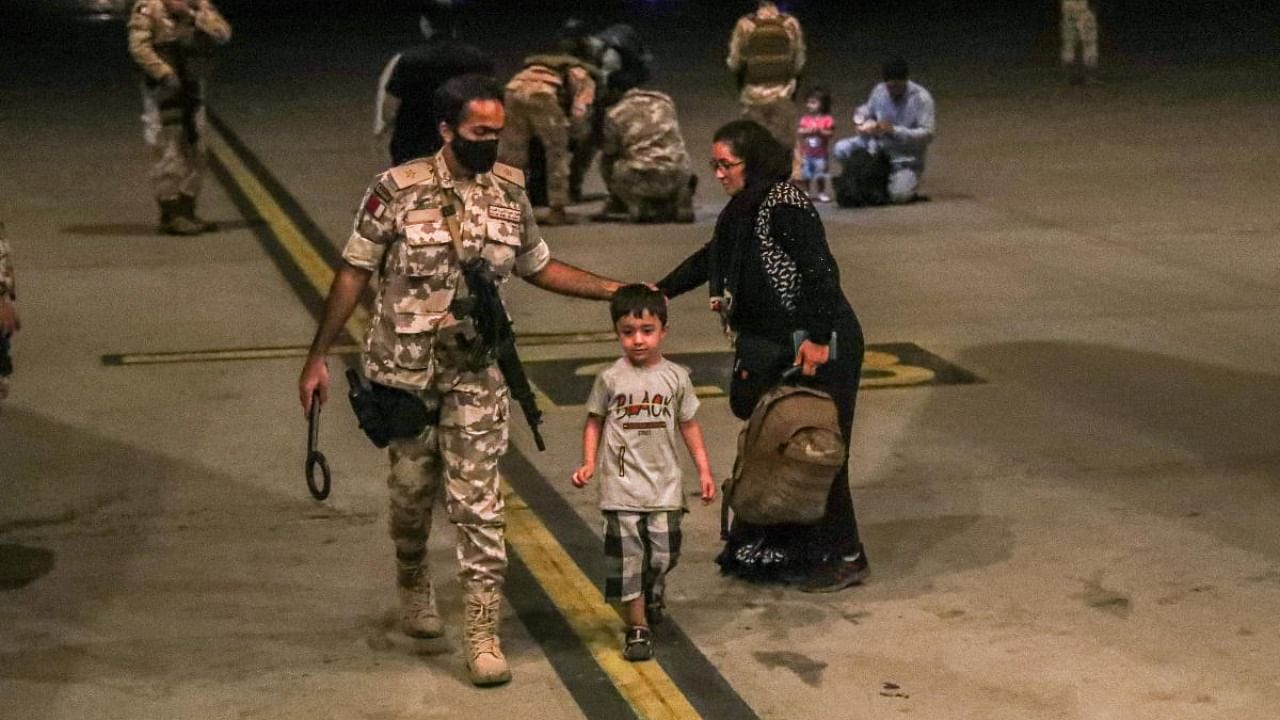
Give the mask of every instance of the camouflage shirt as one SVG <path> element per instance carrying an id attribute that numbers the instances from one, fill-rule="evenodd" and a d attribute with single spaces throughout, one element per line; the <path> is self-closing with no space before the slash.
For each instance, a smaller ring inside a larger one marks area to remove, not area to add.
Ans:
<path id="1" fill-rule="evenodd" d="M 526 277 L 541 271 L 550 260 L 550 252 L 538 229 L 518 170 L 499 164 L 489 173 L 477 175 L 472 182 L 455 184 L 441 153 L 393 168 L 379 175 L 366 193 L 343 252 L 343 260 L 356 267 L 380 273 L 374 310 L 365 338 L 363 360 L 365 375 L 378 382 L 407 389 L 426 388 L 434 375 L 434 347 L 440 332 L 460 324 L 449 309 L 456 296 L 466 292 L 447 219 L 456 197 L 463 211 L 459 225 L 463 252 L 469 257 L 483 255 L 503 281 L 513 273 Z"/>
<path id="2" fill-rule="evenodd" d="M 164 0 L 136 0 L 128 24 L 128 44 L 130 55 L 146 75 L 153 80 L 160 80 L 169 75 L 177 73 L 183 80 L 194 80 L 203 76 L 207 68 L 205 59 L 212 45 L 226 43 L 231 38 L 231 27 L 210 0 L 202 0 L 197 11 L 186 17 L 175 16 L 166 9 Z"/>
<path id="3" fill-rule="evenodd" d="M 0 222 L 0 298 L 15 299 L 15 287 L 16 283 L 14 270 L 11 258 L 11 252 L 5 234 L 4 224 Z"/>
<path id="4" fill-rule="evenodd" d="M 533 55 L 524 59 L 525 66 L 507 83 L 505 90 L 516 94 L 528 96 L 542 94 L 555 95 L 563 107 L 570 122 L 579 125 L 587 122 L 599 89 L 599 70 L 571 56 L 563 55 Z"/>
<path id="5" fill-rule="evenodd" d="M 677 120 L 675 104 L 669 96 L 660 92 L 635 88 L 630 90 L 608 111 L 604 127 L 602 150 L 607 162 L 622 160 L 637 170 L 674 169 L 687 173 L 691 171 L 690 160 Z"/>

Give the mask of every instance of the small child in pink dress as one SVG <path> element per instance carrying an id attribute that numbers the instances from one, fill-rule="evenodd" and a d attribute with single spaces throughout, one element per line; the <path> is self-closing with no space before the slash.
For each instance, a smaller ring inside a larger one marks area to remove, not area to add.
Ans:
<path id="1" fill-rule="evenodd" d="M 829 91 L 822 87 L 814 87 L 806 95 L 805 112 L 800 120 L 797 132 L 799 149 L 801 156 L 801 176 L 808 185 L 808 196 L 821 202 L 830 202 L 831 177 L 829 171 L 829 149 L 835 126 L 834 119 L 830 112 L 831 100 Z"/>

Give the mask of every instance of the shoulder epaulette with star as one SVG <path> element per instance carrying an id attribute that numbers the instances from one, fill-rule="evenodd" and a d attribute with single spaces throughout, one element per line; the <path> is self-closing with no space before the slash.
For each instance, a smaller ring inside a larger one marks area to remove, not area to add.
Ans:
<path id="1" fill-rule="evenodd" d="M 420 159 L 398 166 L 388 171 L 387 175 L 395 190 L 400 190 L 426 181 L 435 175 L 429 159 Z"/>
<path id="2" fill-rule="evenodd" d="M 524 189 L 525 185 L 525 176 L 523 171 L 518 168 L 502 163 L 496 163 L 491 170 L 492 175 L 500 179 Z"/>

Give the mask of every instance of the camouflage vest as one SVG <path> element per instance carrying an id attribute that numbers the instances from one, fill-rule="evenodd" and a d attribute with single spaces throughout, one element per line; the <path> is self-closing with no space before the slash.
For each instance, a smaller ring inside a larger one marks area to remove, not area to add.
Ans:
<path id="1" fill-rule="evenodd" d="M 765 18 L 754 17 L 755 26 L 747 38 L 743 54 L 745 67 L 745 83 L 754 85 L 787 83 L 792 79 L 794 72 L 791 35 L 787 32 L 784 16 Z"/>
<path id="2" fill-rule="evenodd" d="M 434 349 L 439 335 L 475 334 L 468 321 L 460 322 L 453 312 L 454 302 L 467 295 L 448 219 L 454 211 L 453 190 L 444 186 L 442 160 L 437 156 L 392 168 L 374 193 L 385 193 L 386 215 L 383 221 L 394 238 L 385 250 L 373 317 L 366 336 L 364 362 L 366 376 L 383 383 L 408 389 L 427 387 L 436 370 Z M 507 179 L 512 169 L 497 165 L 493 174 L 478 177 L 466 194 L 467 203 L 459 224 L 461 244 L 467 257 L 482 256 L 501 281 L 513 274 L 520 241 L 515 229 L 522 220 L 523 189 Z"/>
<path id="3" fill-rule="evenodd" d="M 135 6 L 134 13 L 144 19 L 151 29 L 151 45 L 158 56 L 185 80 L 203 79 L 210 69 L 210 59 L 213 43 L 205 34 L 198 32 L 193 20 L 189 18 L 180 19 L 172 16 L 161 1 L 145 0 Z"/>
<path id="4" fill-rule="evenodd" d="M 567 116 L 571 116 L 574 92 L 569 74 L 572 68 L 579 67 L 587 71 L 601 87 L 600 70 L 594 66 L 574 56 L 566 54 L 536 54 L 524 58 L 523 68 L 517 77 L 531 75 L 556 88 L 557 101 Z"/>

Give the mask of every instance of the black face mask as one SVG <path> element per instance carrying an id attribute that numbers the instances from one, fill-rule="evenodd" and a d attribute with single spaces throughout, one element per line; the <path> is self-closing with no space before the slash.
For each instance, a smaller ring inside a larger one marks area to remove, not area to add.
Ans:
<path id="1" fill-rule="evenodd" d="M 498 140 L 468 140 L 455 132 L 452 142 L 454 156 L 462 166 L 474 173 L 480 174 L 489 172 L 496 162 L 498 151 Z"/>

